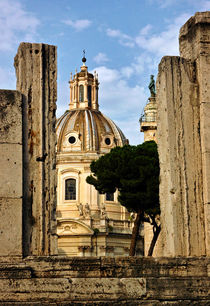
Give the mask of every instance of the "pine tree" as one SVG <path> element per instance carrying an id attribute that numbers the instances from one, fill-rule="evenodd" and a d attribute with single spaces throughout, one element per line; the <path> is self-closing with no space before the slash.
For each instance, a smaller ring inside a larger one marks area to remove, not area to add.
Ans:
<path id="1" fill-rule="evenodd" d="M 117 147 L 113 149 L 108 153 L 101 157 L 97 161 L 93 161 L 90 166 L 93 175 L 87 176 L 86 182 L 93 185 L 101 194 L 115 192 L 117 188 L 119 191 L 118 201 L 129 210 L 128 211 L 136 213 L 136 218 L 134 224 L 132 235 L 129 255 L 134 256 L 141 222 L 150 222 L 153 226 L 153 231 L 154 235 L 150 247 L 148 255 L 151 256 L 160 231 L 160 225 L 157 220 L 160 213 L 159 196 L 159 163 L 157 145 L 154 141 L 147 141 L 140 145 L 134 146 L 126 145 L 122 147 Z"/>

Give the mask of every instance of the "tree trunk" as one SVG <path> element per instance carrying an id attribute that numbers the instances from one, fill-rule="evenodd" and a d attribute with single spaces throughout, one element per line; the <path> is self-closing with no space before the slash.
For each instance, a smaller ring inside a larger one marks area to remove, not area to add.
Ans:
<path id="1" fill-rule="evenodd" d="M 131 242 L 130 247 L 129 256 L 135 256 L 136 246 L 137 240 L 139 233 L 139 229 L 141 222 L 141 213 L 143 212 L 139 211 L 138 212 L 136 218 L 134 222 L 134 226 L 132 232 Z"/>
<path id="2" fill-rule="evenodd" d="M 153 234 L 154 233 L 153 235 L 153 239 L 152 239 L 148 253 L 148 256 L 152 256 L 155 245 L 159 235 L 161 229 L 161 225 L 158 226 L 156 223 L 154 226 Z"/>

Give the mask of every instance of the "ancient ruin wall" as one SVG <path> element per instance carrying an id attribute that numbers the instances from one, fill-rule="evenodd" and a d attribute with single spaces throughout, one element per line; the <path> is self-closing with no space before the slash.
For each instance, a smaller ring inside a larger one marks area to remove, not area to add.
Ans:
<path id="1" fill-rule="evenodd" d="M 26 104 L 26 116 L 24 117 L 23 128 L 24 133 L 23 136 L 24 147 L 23 164 L 24 164 L 23 173 L 24 197 L 23 198 L 23 231 L 24 235 L 23 242 L 24 255 L 50 255 L 56 253 L 56 219 L 55 215 L 56 205 L 56 176 L 55 145 L 56 141 L 55 128 L 55 117 L 57 93 L 57 58 L 56 47 L 43 44 L 39 44 L 21 43 L 15 58 L 15 64 L 17 80 L 17 90 L 23 94 Z"/>
<path id="2" fill-rule="evenodd" d="M 210 12 L 205 12 L 201 13 L 196 13 L 194 17 L 190 18 L 188 22 L 181 28 L 179 40 L 180 42 L 180 56 L 193 60 L 196 67 L 196 71 L 199 88 L 200 118 L 200 134 L 201 146 L 202 164 L 203 186 L 203 202 L 204 208 L 205 230 L 205 234 L 207 254 L 210 255 Z"/>
<path id="3" fill-rule="evenodd" d="M 20 261 L 16 260 L 5 262 L 0 259 L 0 295 L 1 305 L 102 305 L 145 305 L 149 306 L 153 305 L 157 306 L 164 305 L 210 305 L 210 296 L 209 292 L 210 280 L 207 267 L 210 261 L 209 258 L 168 258 L 120 257 L 111 258 L 105 257 L 81 258 L 59 257 L 60 256 L 46 257 L 30 257 Z"/>
<path id="4" fill-rule="evenodd" d="M 210 102 L 209 97 L 210 93 L 209 82 L 210 60 L 209 62 L 210 51 L 209 47 L 210 27 L 210 12 L 198 13 L 187 22 L 180 31 L 180 43 L 181 57 L 164 57 L 159 66 L 159 72 L 157 82 L 158 128 L 158 140 L 160 163 L 160 194 L 162 225 L 162 232 L 164 244 L 162 255 L 169 256 L 190 256 L 209 255 L 209 207 L 210 199 L 209 195 L 210 189 L 210 124 L 208 119 L 210 116 Z"/>
<path id="5" fill-rule="evenodd" d="M 22 172 L 22 149 L 23 145 L 22 140 L 22 108 L 23 102 L 21 94 L 15 91 L 9 90 L 0 90 L 0 256 L 22 256 L 22 188 L 23 179 Z"/>

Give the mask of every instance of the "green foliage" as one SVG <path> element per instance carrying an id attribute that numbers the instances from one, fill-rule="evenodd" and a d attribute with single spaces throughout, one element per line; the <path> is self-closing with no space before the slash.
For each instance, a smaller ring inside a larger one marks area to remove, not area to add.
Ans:
<path id="1" fill-rule="evenodd" d="M 159 161 L 158 157 L 157 146 L 154 141 L 149 141 L 137 146 L 126 145 L 122 147 L 117 147 L 113 149 L 107 154 L 92 162 L 90 167 L 93 174 L 86 179 L 87 183 L 94 185 L 97 190 L 101 193 L 114 192 L 118 189 L 120 193 L 118 198 L 119 202 L 129 210 L 137 212 L 141 210 L 150 215 L 155 215 L 160 213 L 159 206 Z"/>
<path id="2" fill-rule="evenodd" d="M 97 235 L 99 233 L 99 229 L 98 228 L 94 228 L 93 230 L 95 235 Z"/>

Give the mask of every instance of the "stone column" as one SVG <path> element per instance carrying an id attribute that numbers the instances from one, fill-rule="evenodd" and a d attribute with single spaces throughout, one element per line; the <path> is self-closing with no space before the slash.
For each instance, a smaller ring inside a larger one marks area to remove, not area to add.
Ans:
<path id="1" fill-rule="evenodd" d="M 181 28 L 179 37 L 180 45 L 180 55 L 185 58 L 190 59 L 194 62 L 196 72 L 196 76 L 199 87 L 198 97 L 200 108 L 200 135 L 201 147 L 202 165 L 203 191 L 202 195 L 204 208 L 205 232 L 206 252 L 210 256 L 210 11 L 200 13 L 196 13 L 195 16 L 191 17 L 185 25 Z"/>
<path id="2" fill-rule="evenodd" d="M 164 243 L 163 250 L 163 256 L 193 256 L 210 255 L 210 132 L 210 78 L 209 74 L 210 68 L 210 12 L 197 13 L 180 29 L 180 49 L 181 57 L 164 57 L 160 63 L 157 83 L 158 129 L 158 143 L 160 162 L 160 195 L 162 226 L 162 234 Z"/>
<path id="3" fill-rule="evenodd" d="M 180 47 L 181 57 L 164 57 L 159 66 L 157 85 L 158 125 L 158 139 L 161 173 L 160 194 L 162 225 L 163 235 L 165 239 L 164 255 L 169 256 L 197 256 L 210 254 L 210 165 L 210 84 L 209 72 L 210 68 L 210 12 L 196 13 L 180 30 Z"/>
<path id="4" fill-rule="evenodd" d="M 56 119 L 55 114 L 56 110 L 57 88 L 57 60 L 56 47 L 44 44 L 39 44 L 21 43 L 15 58 L 15 64 L 17 79 L 17 90 L 23 94 L 26 102 L 26 115 L 24 121 L 24 133 L 23 137 L 24 143 L 24 150 L 23 161 L 24 165 L 23 174 L 23 185 L 24 189 L 23 198 L 23 218 L 24 222 L 23 227 L 24 240 L 23 241 L 24 255 L 50 255 L 56 253 L 56 185 L 57 181 L 56 176 L 56 162 L 55 147 L 56 143 L 55 124 Z"/>
<path id="5" fill-rule="evenodd" d="M 163 254 L 165 256 L 188 256 L 205 255 L 204 228 L 202 193 L 202 181 L 199 126 L 200 122 L 199 107 L 199 102 L 196 95 L 197 89 L 197 82 L 195 81 L 194 66 L 190 61 L 177 57 L 164 57 L 159 66 L 159 72 L 157 82 L 157 105 L 158 109 L 157 128 L 157 133 L 160 167 L 160 194 Z"/>

